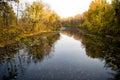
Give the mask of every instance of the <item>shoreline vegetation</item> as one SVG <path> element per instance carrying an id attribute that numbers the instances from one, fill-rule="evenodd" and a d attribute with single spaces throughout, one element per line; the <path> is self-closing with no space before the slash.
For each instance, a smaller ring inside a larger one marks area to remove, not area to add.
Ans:
<path id="1" fill-rule="evenodd" d="M 16 0 L 10 1 L 9 0 L 5 2 L 0 2 L 0 25 L 0 47 L 4 47 L 7 43 L 8 44 L 19 41 L 22 38 L 29 37 L 27 36 L 32 36 L 46 32 L 53 32 L 60 31 L 61 28 L 71 29 L 81 33 L 82 34 L 92 36 L 96 35 L 99 36 L 117 39 L 119 40 L 120 28 L 120 1 L 118 0 L 113 0 L 111 1 L 113 2 L 109 3 L 105 0 L 98 0 L 92 1 L 89 7 L 88 11 L 86 11 L 82 14 L 79 14 L 73 17 L 63 18 L 61 19 L 59 15 L 53 11 L 51 9 L 48 4 L 42 2 L 42 0 L 40 1 L 36 1 L 31 4 L 26 3 L 24 11 L 22 8 L 24 7 L 20 5 L 20 0 Z M 18 5 L 17 6 L 17 8 L 14 12 L 14 4 Z M 9 4 L 10 2 L 11 4 L 11 5 Z"/>
<path id="2" fill-rule="evenodd" d="M 18 41 L 22 38 L 23 38 L 36 35 L 48 32 L 53 32 L 57 31 L 61 28 L 60 17 L 53 11 L 51 9 L 48 4 L 44 3 L 41 1 L 36 1 L 31 4 L 26 3 L 25 6 L 25 10 L 20 9 L 24 6 L 21 5 L 20 7 L 19 1 L 21 0 L 14 0 L 12 1 L 0 2 L 0 47 L 4 47 L 5 45 L 13 43 Z M 13 4 L 16 4 L 18 9 L 18 7 L 20 8 L 15 11 L 14 10 L 15 5 Z M 10 4 L 11 2 L 12 6 Z"/>
<path id="3" fill-rule="evenodd" d="M 33 33 L 29 34 L 24 34 L 24 37 L 23 35 L 20 37 L 13 38 L 13 40 L 9 40 L 1 42 L 0 44 L 0 48 L 5 47 L 5 46 L 13 44 L 18 42 L 22 40 L 20 39 L 24 39 L 30 37 L 39 36 L 37 35 L 41 36 L 45 34 L 45 35 L 58 34 L 60 33 L 57 31 L 52 31 L 50 32 L 43 32 L 37 33 L 31 34 Z M 20 35 L 19 34 L 19 36 L 20 36 Z"/>
<path id="4" fill-rule="evenodd" d="M 77 14 L 77 15 L 73 17 L 63 18 L 62 21 L 62 26 L 66 27 L 67 28 L 77 28 L 78 30 L 82 30 L 86 32 L 87 33 L 94 34 L 100 36 L 105 36 L 109 37 L 113 36 L 116 37 L 114 36 L 119 37 L 120 35 L 119 36 L 120 32 L 120 1 L 118 0 L 112 0 L 112 2 L 110 3 L 107 2 L 107 0 L 94 0 L 96 1 L 92 1 L 89 7 L 89 9 L 82 14 Z"/>
<path id="5" fill-rule="evenodd" d="M 64 27 L 66 29 L 60 31 L 67 31 L 74 32 L 75 34 L 75 32 L 84 36 L 93 36 L 102 37 L 109 38 L 114 39 L 112 38 L 120 40 L 120 37 L 118 36 L 106 35 L 101 35 L 95 34 L 88 32 L 87 31 L 82 29 L 76 28 L 73 29 L 72 27 L 66 27 L 68 28 Z"/>

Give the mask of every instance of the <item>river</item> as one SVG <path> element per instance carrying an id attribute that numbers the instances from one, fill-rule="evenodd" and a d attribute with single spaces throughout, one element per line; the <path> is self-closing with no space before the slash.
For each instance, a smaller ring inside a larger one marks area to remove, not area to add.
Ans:
<path id="1" fill-rule="evenodd" d="M 67 32 L 62 32 L 60 33 L 53 34 L 49 35 L 46 35 L 31 37 L 23 39 L 18 43 L 16 43 L 0 48 L 0 80 L 110 80 L 108 79 L 115 80 L 119 79 L 119 74 L 118 74 L 119 66 L 115 66 L 118 67 L 117 71 L 116 69 L 115 71 L 114 67 L 109 64 L 108 63 L 109 58 L 114 58 L 110 55 L 112 55 L 105 52 L 108 51 L 103 49 L 100 47 L 103 46 L 102 41 L 95 41 L 92 39 L 86 40 L 88 39 L 84 37 L 79 34 L 79 35 L 72 34 Z M 102 46 L 99 46 L 98 46 L 98 42 Z M 120 63 L 118 63 L 113 65 L 116 65 Z M 117 60 L 119 61 L 119 57 Z M 93 42 L 97 42 L 97 43 L 95 43 Z M 112 62 L 110 63 L 113 64 Z"/>

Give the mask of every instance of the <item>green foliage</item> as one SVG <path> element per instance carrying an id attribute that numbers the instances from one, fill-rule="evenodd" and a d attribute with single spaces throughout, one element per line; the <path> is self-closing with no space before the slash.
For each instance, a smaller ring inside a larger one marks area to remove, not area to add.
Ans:
<path id="1" fill-rule="evenodd" d="M 120 1 L 118 0 L 113 0 L 112 3 L 112 4 L 107 3 L 107 1 L 105 0 L 94 0 L 96 1 L 92 1 L 89 7 L 88 11 L 84 12 L 81 16 L 82 17 L 77 17 L 79 19 L 74 18 L 76 17 L 71 18 L 67 18 L 66 21 L 64 18 L 62 21 L 63 26 L 64 26 L 68 27 L 66 26 L 74 27 L 72 26 L 76 27 L 75 26 L 78 28 L 83 29 L 88 32 L 91 33 L 101 35 L 106 35 L 119 36 L 120 32 Z M 74 23 L 76 24 L 73 24 Z"/>
<path id="2" fill-rule="evenodd" d="M 104 0 L 98 0 L 100 1 L 95 1 L 91 3 L 90 7 L 87 13 L 87 20 L 89 24 L 87 24 L 88 28 L 90 32 L 102 35 L 118 35 L 119 31 L 120 28 L 116 25 L 115 19 L 115 15 L 114 8 L 111 4 L 109 4 Z"/>

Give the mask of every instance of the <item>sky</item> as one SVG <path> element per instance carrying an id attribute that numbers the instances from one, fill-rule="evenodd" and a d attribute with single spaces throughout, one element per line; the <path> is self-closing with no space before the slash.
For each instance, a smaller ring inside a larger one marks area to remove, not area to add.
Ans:
<path id="1" fill-rule="evenodd" d="M 92 0 L 42 0 L 43 2 L 48 3 L 53 11 L 54 11 L 62 18 L 73 16 L 75 16 L 77 14 L 81 14 L 85 11 L 88 10 L 90 4 Z M 37 0 L 23 0 L 21 1 L 25 1 L 32 2 Z M 107 0 L 109 1 L 111 0 Z"/>
<path id="2" fill-rule="evenodd" d="M 54 10 L 57 14 L 61 16 L 61 18 L 72 16 L 75 16 L 77 14 L 81 14 L 88 9 L 89 5 L 92 0 L 42 0 L 47 3 L 51 6 L 52 10 Z"/>

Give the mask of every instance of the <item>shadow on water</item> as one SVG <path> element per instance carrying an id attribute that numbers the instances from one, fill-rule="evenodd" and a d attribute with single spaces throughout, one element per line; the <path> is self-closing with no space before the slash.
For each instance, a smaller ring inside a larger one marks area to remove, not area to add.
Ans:
<path id="1" fill-rule="evenodd" d="M 63 31 L 62 32 L 62 33 L 67 35 L 69 36 L 73 36 L 74 39 L 79 40 L 80 40 L 85 47 L 87 56 L 91 57 L 89 58 L 94 58 L 99 59 L 103 61 L 104 59 L 105 63 L 104 61 L 104 67 L 107 68 L 112 68 L 110 69 L 114 71 L 117 73 L 108 73 L 114 76 L 114 78 L 110 78 L 107 80 L 120 80 L 120 38 L 108 37 L 102 37 L 95 35 L 88 34 L 84 34 L 80 32 L 77 32 L 73 30 L 65 30 Z"/>
<path id="2" fill-rule="evenodd" d="M 41 62 L 44 58 L 48 56 L 49 58 L 50 56 L 50 54 L 53 50 L 54 52 L 54 43 L 60 38 L 60 34 L 58 33 L 46 33 L 42 34 L 34 36 L 21 39 L 19 42 L 12 44 L 7 45 L 4 47 L 0 48 L 0 80 L 12 80 L 17 79 L 18 74 L 20 76 L 24 75 L 24 73 L 26 69 L 29 65 L 31 62 L 38 63 L 36 62 Z"/>
<path id="3" fill-rule="evenodd" d="M 102 67 L 102 71 L 94 72 L 96 71 L 90 71 L 95 69 L 90 67 L 94 67 L 96 69 L 95 70 L 102 64 L 101 62 L 97 64 L 93 62 L 92 65 L 87 63 L 87 61 L 91 63 L 93 60 L 89 59 L 89 57 L 93 59 L 98 59 L 104 62 L 104 64 L 103 62 L 104 68 L 108 69 L 108 68 L 113 71 L 113 73 L 108 71 L 109 76 L 110 75 L 114 77 L 112 77 L 107 79 L 107 80 L 119 80 L 120 78 L 120 43 L 119 39 L 115 38 L 107 37 L 101 37 L 93 35 L 84 35 L 81 33 L 76 31 L 64 30 L 66 31 L 61 31 L 63 38 L 60 37 L 60 35 L 59 33 L 46 33 L 21 39 L 19 42 L 12 44 L 7 45 L 4 47 L 0 48 L 0 80 L 21 80 L 21 79 L 25 80 L 29 79 L 25 77 L 30 77 L 31 75 L 35 75 L 34 73 L 39 74 L 37 73 L 41 74 L 36 76 L 35 77 L 36 80 L 42 79 L 42 77 L 46 80 L 54 80 L 58 79 L 59 80 L 63 79 L 63 80 L 67 78 L 68 79 L 72 80 L 74 79 L 79 80 L 79 78 L 82 79 L 86 79 L 86 73 L 88 73 L 88 79 L 93 80 L 94 78 L 94 80 L 98 79 L 103 70 L 104 71 L 105 71 Z M 74 47 L 78 49 L 69 50 L 63 48 L 65 48 L 64 46 L 67 45 L 67 47 L 73 48 L 73 44 L 70 47 L 69 43 L 64 43 L 64 41 L 65 39 L 65 42 L 69 42 L 71 43 L 72 41 L 67 41 L 66 38 L 69 39 L 73 40 L 77 40 L 77 43 L 75 43 Z M 79 46 L 75 47 L 78 43 L 79 40 L 85 48 L 85 53 L 86 53 L 85 57 L 83 52 L 83 54 L 78 54 L 76 53 L 81 53 L 78 47 Z M 57 49 L 55 53 L 53 54 L 55 55 L 53 59 L 47 61 L 47 63 L 44 62 L 45 59 L 50 58 L 53 56 L 52 53 L 54 50 L 56 41 L 60 39 L 61 39 L 57 45 Z M 106 75 L 104 76 L 104 74 L 108 74 L 105 72 L 102 73 L 105 73 L 101 76 L 105 77 L 110 77 Z M 51 78 L 50 79 L 50 74 L 51 74 L 55 75 Z M 41 69 L 35 69 L 33 68 L 38 68 L 41 66 Z M 30 80 L 35 79 L 33 78 L 29 78 Z M 66 44 L 63 46 L 60 44 Z M 43 65 L 39 64 L 43 62 Z M 102 79 L 106 79 L 107 78 L 100 78 Z M 68 35 L 67 36 L 63 35 L 64 34 Z M 100 62 L 96 60 L 94 60 L 97 62 Z M 73 39 L 70 37 L 72 37 L 75 39 Z M 32 73 L 30 72 L 35 71 Z M 35 67 L 38 66 L 40 66 L 39 67 Z M 97 78 L 95 77 L 97 76 L 98 76 Z M 75 53 L 74 50 L 76 51 Z M 34 65 L 37 64 L 39 65 Z M 32 71 L 31 69 L 32 66 Z M 67 72 L 62 72 L 65 71 Z M 43 74 L 44 76 L 41 75 Z M 87 54 L 87 58 L 86 56 Z"/>

